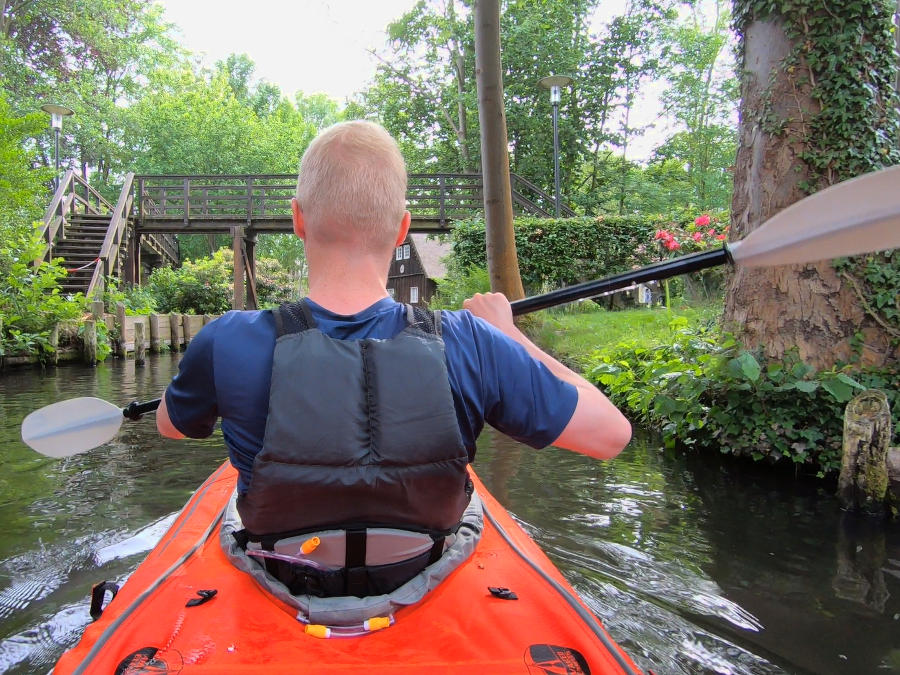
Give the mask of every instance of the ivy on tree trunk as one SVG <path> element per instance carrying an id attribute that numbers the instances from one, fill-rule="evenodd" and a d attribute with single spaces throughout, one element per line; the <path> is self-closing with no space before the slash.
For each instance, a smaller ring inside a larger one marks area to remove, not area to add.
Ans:
<path id="1" fill-rule="evenodd" d="M 896 67 L 891 26 L 895 0 L 851 0 L 841 3 L 823 3 L 818 0 L 735 0 L 735 25 L 742 37 L 739 70 L 743 73 L 740 133 L 732 206 L 732 238 L 740 239 L 779 211 L 820 188 L 900 161 L 895 83 Z M 852 274 L 860 265 L 881 264 L 886 278 L 898 279 L 898 256 L 881 255 L 854 261 L 839 273 L 831 262 L 760 269 L 737 269 L 727 293 L 724 322 L 748 348 L 761 347 L 775 359 L 796 347 L 802 360 L 820 369 L 844 361 L 876 366 L 895 364 L 900 353 L 900 339 L 866 299 L 872 290 Z"/>

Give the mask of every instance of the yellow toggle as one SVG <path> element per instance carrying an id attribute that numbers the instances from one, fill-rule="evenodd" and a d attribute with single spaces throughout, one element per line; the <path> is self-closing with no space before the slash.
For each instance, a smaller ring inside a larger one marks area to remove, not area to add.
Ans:
<path id="1" fill-rule="evenodd" d="M 316 536 L 311 538 L 307 540 L 302 544 L 300 549 L 303 554 L 307 555 L 311 553 L 319 546 L 321 542 L 320 538 Z"/>
<path id="2" fill-rule="evenodd" d="M 305 632 L 313 637 L 322 638 L 329 638 L 331 635 L 331 629 L 324 625 L 309 624 L 305 626 Z"/>
<path id="3" fill-rule="evenodd" d="M 373 617 L 364 622 L 364 626 L 367 631 L 375 631 L 390 627 L 390 617 Z"/>

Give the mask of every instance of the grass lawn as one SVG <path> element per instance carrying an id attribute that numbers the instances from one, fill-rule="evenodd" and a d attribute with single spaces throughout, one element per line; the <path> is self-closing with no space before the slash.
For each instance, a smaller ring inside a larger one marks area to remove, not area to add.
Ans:
<path id="1" fill-rule="evenodd" d="M 687 306 L 677 299 L 673 299 L 671 312 L 664 308 L 640 308 L 612 311 L 604 309 L 589 301 L 574 303 L 568 306 L 539 313 L 527 324 L 525 329 L 536 343 L 548 350 L 571 367 L 580 370 L 587 356 L 595 349 L 613 345 L 622 341 L 635 341 L 648 346 L 661 344 L 668 340 L 674 330 L 669 325 L 675 317 L 685 317 L 690 325 L 717 320 L 723 311 L 721 303 L 696 306 Z"/>

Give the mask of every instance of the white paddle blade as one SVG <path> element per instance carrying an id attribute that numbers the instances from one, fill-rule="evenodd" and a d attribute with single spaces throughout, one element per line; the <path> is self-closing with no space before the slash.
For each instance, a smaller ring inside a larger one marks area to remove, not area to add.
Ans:
<path id="1" fill-rule="evenodd" d="M 65 457 L 77 454 L 106 443 L 116 435 L 124 419 L 121 409 L 106 401 L 93 397 L 80 397 L 59 402 L 42 408 L 29 414 L 23 421 L 21 429 L 23 441 L 39 453 L 52 457 Z"/>
<path id="2" fill-rule="evenodd" d="M 736 265 L 754 267 L 812 262 L 900 247 L 900 166 L 895 166 L 834 185 L 797 202 L 778 213 L 740 241 L 729 244 L 728 249 Z"/>

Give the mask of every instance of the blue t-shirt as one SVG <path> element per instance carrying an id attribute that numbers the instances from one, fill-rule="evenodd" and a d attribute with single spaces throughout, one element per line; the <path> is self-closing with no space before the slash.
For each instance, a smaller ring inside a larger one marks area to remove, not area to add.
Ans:
<path id="1" fill-rule="evenodd" d="M 187 437 L 202 438 L 211 435 L 217 418 L 222 417 L 222 431 L 233 464 L 240 471 L 239 490 L 247 490 L 254 457 L 262 448 L 267 414 L 276 331 L 274 319 L 270 311 L 231 311 L 207 325 L 193 338 L 165 395 L 167 409 L 173 425 Z M 521 346 L 488 323 L 464 310 L 441 312 L 441 322 L 449 380 L 463 442 L 473 460 L 476 440 L 485 422 L 518 441 L 539 449 L 555 441 L 569 422 L 577 402 L 576 387 L 557 378 Z M 338 315 L 307 299 L 318 329 L 335 339 L 390 339 L 406 327 L 406 307 L 387 297 L 355 315 Z"/>

